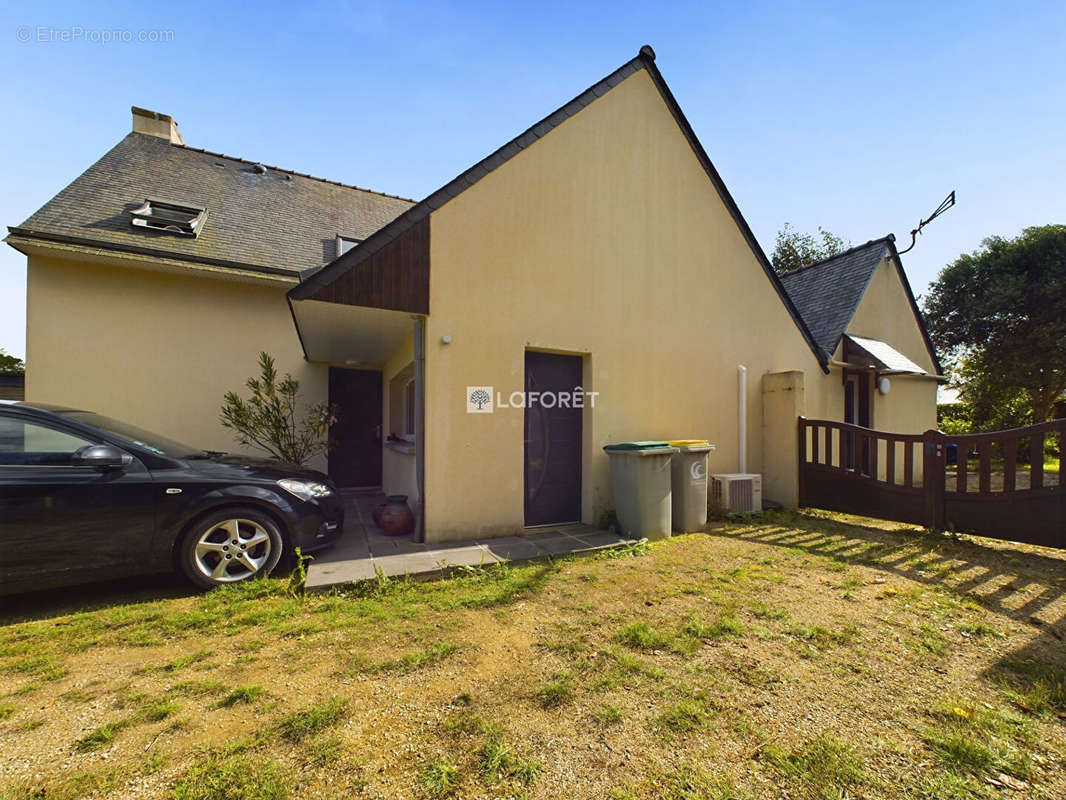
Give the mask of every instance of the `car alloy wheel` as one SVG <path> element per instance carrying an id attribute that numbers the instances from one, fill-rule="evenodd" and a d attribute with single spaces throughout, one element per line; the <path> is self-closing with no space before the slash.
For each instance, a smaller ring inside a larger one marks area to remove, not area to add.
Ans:
<path id="1" fill-rule="evenodd" d="M 281 538 L 274 525 L 262 515 L 250 509 L 234 509 L 229 512 L 220 512 L 200 522 L 185 540 L 184 559 L 186 572 L 193 581 L 206 587 L 235 583 L 272 570 L 281 556 Z"/>

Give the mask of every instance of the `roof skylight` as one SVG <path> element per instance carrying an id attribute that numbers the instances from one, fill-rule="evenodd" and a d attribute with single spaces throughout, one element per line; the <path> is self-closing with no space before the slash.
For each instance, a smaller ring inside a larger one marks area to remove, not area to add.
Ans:
<path id="1" fill-rule="evenodd" d="M 338 235 L 337 238 L 337 257 L 343 255 L 355 247 L 364 240 Z"/>
<path id="2" fill-rule="evenodd" d="M 207 216 L 206 209 L 149 198 L 142 205 L 130 210 L 132 226 L 144 227 L 186 236 L 196 237 L 200 233 Z"/>

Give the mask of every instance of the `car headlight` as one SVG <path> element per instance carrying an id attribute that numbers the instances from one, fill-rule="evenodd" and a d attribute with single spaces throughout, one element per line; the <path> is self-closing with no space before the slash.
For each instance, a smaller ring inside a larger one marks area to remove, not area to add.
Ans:
<path id="1" fill-rule="evenodd" d="M 296 480 L 292 479 L 282 479 L 277 481 L 278 485 L 290 493 L 304 501 L 310 501 L 314 499 L 328 496 L 333 493 L 332 489 L 323 483 Z"/>

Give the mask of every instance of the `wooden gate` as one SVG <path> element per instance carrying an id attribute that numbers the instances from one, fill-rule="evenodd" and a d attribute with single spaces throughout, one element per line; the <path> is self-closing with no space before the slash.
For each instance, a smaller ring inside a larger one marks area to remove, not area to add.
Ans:
<path id="1" fill-rule="evenodd" d="M 829 420 L 799 418 L 799 505 L 923 525 L 932 529 L 968 532 L 997 539 L 1066 548 L 1066 484 L 1062 483 L 1066 448 L 1066 418 L 1024 428 L 973 435 L 948 435 L 935 430 L 916 435 L 891 433 Z M 1045 443 L 1056 443 L 1059 472 L 1045 471 Z"/>

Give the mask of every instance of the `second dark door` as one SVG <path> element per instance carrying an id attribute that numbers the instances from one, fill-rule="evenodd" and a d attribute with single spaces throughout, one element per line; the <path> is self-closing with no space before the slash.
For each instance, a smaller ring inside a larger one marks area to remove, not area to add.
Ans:
<path id="1" fill-rule="evenodd" d="M 846 375 L 844 386 L 844 422 L 869 428 L 871 423 L 870 402 L 870 376 L 864 372 L 853 372 Z M 849 432 L 845 438 L 845 464 L 848 469 L 854 469 L 856 462 L 856 444 L 855 435 Z M 863 439 L 858 456 L 862 474 L 869 474 L 868 442 Z"/>
<path id="2" fill-rule="evenodd" d="M 376 487 L 382 485 L 382 373 L 376 371 L 329 368 L 329 402 L 338 408 L 338 419 L 329 432 L 333 445 L 328 457 L 328 473 L 339 487 Z"/>
<path id="3" fill-rule="evenodd" d="M 524 473 L 526 526 L 533 526 L 579 522 L 581 518 L 581 483 L 582 409 L 560 406 L 558 396 L 565 393 L 568 407 L 575 388 L 582 385 L 582 357 L 526 351 L 525 363 L 525 462 Z M 539 399 L 546 391 L 554 397 L 546 403 Z M 533 401 L 533 391 L 538 393 L 537 401 Z"/>

